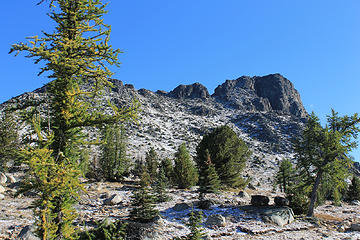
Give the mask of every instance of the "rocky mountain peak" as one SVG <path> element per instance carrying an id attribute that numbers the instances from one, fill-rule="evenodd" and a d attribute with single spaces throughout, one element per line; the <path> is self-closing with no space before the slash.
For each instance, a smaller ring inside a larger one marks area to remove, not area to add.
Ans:
<path id="1" fill-rule="evenodd" d="M 196 98 L 205 99 L 210 97 L 210 95 L 206 87 L 199 83 L 193 83 L 195 84 L 187 85 L 180 85 L 167 94 L 169 95 L 167 96 L 181 99 L 188 98 Z"/>
<path id="2" fill-rule="evenodd" d="M 279 74 L 272 74 L 260 77 L 258 76 L 251 77 L 247 76 L 243 76 L 235 80 L 228 80 L 224 83 L 218 86 L 212 96 L 223 101 L 227 101 L 232 105 L 240 109 L 251 111 L 263 111 L 267 112 L 272 111 L 276 111 L 287 114 L 291 114 L 300 117 L 305 117 L 307 113 L 301 102 L 300 95 L 289 80 Z"/>

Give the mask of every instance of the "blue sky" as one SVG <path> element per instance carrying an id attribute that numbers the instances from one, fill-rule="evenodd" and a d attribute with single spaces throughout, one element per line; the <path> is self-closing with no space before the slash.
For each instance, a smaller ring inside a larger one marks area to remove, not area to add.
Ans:
<path id="1" fill-rule="evenodd" d="M 115 70 L 114 78 L 133 84 L 137 89 L 144 88 L 155 91 L 159 89 L 169 91 L 180 84 L 203 83 L 212 94 L 214 88 L 228 79 L 234 79 L 243 75 L 258 76 L 273 73 L 280 73 L 290 80 L 300 93 L 304 105 L 308 112 L 314 111 L 324 122 L 332 107 L 342 115 L 360 112 L 360 79 L 360 1 L 356 0 L 232 0 L 135 0 L 111 0 L 107 8 L 110 12 L 105 17 L 105 22 L 112 25 L 111 45 L 124 51 L 120 56 L 121 67 Z M 46 5 L 36 6 L 36 0 L 3 1 L 0 19 L 1 35 L 0 44 L 1 82 L 0 103 L 27 91 L 31 91 L 47 82 L 45 77 L 36 77 L 39 67 L 22 55 L 15 57 L 7 54 L 12 43 L 24 41 L 27 36 L 41 35 L 41 30 L 51 31 L 53 26 L 46 14 L 47 10 Z M 359 162 L 360 151 L 352 153 Z"/>

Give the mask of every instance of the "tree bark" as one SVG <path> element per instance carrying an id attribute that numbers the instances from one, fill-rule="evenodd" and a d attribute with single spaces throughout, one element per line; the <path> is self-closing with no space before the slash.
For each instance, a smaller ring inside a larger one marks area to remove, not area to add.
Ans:
<path id="1" fill-rule="evenodd" d="M 319 170 L 318 170 L 315 181 L 312 191 L 310 199 L 309 209 L 308 210 L 307 216 L 309 217 L 313 217 L 315 204 L 317 199 L 317 191 L 320 184 L 323 172 L 323 170 L 321 169 Z"/>

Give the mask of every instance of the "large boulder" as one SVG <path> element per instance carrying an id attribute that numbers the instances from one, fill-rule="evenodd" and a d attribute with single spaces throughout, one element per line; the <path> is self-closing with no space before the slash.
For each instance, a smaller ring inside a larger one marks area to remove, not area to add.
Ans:
<path id="1" fill-rule="evenodd" d="M 274 198 L 274 202 L 276 206 L 288 206 L 289 204 L 289 200 L 283 197 L 277 196 Z"/>
<path id="2" fill-rule="evenodd" d="M 104 200 L 104 204 L 107 205 L 116 205 L 122 202 L 122 197 L 118 194 L 114 194 L 108 198 Z"/>
<path id="3" fill-rule="evenodd" d="M 287 224 L 289 224 L 293 222 L 295 218 L 294 219 L 294 214 L 291 208 L 285 207 L 280 207 L 278 208 L 272 208 L 264 209 L 264 210 L 261 215 L 262 215 L 262 219 L 266 222 L 272 223 L 282 227 L 283 226 Z"/>
<path id="4" fill-rule="evenodd" d="M 13 176 L 9 174 L 5 175 L 7 176 L 7 183 L 12 184 L 16 183 L 16 178 Z"/>
<path id="5" fill-rule="evenodd" d="M 212 227 L 225 227 L 226 225 L 226 221 L 225 217 L 219 214 L 213 214 L 215 215 L 210 215 L 207 219 L 205 223 L 207 226 Z"/>
<path id="6" fill-rule="evenodd" d="M 18 240 L 40 240 L 40 238 L 36 237 L 34 234 L 35 231 L 34 226 L 28 225 L 29 226 L 25 226 L 21 231 L 17 237 Z"/>
<path id="7" fill-rule="evenodd" d="M 350 227 L 350 230 L 355 231 L 359 231 L 360 233 L 360 223 L 352 223 Z"/>
<path id="8" fill-rule="evenodd" d="M 262 195 L 252 195 L 251 198 L 251 205 L 254 206 L 268 206 L 269 200 L 270 199 L 266 196 Z"/>
<path id="9" fill-rule="evenodd" d="M 0 200 L 1 200 L 5 199 L 5 195 L 1 194 L 0 195 Z"/>
<path id="10" fill-rule="evenodd" d="M 174 211 L 183 211 L 189 209 L 191 206 L 187 203 L 177 203 L 173 208 Z"/>

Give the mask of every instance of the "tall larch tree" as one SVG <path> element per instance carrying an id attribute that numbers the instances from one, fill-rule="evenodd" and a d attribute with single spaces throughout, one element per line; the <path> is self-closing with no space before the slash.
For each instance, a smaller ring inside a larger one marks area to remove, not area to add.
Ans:
<path id="1" fill-rule="evenodd" d="M 96 99 L 103 89 L 112 85 L 108 80 L 113 74 L 109 69 L 109 65 L 119 66 L 118 57 L 120 50 L 112 48 L 109 43 L 111 28 L 103 22 L 102 16 L 107 12 L 101 0 L 48 0 L 39 3 L 49 3 L 49 16 L 56 26 L 53 32 L 44 32 L 42 37 L 34 36 L 29 38 L 29 43 L 14 44 L 10 51 L 16 53 L 25 52 L 27 57 L 34 59 L 35 63 L 44 63 L 38 75 L 46 73 L 52 81 L 47 85 L 46 92 L 48 100 L 48 119 L 34 118 L 34 123 L 37 127 L 38 136 L 48 136 L 40 140 L 37 149 L 31 148 L 24 152 L 32 174 L 27 188 L 31 188 L 39 194 L 40 199 L 35 206 L 35 211 L 38 215 L 37 222 L 39 236 L 43 239 L 74 239 L 75 230 L 72 222 L 76 216 L 73 206 L 77 200 L 80 186 L 78 178 L 80 174 L 78 167 L 79 146 L 84 144 L 83 128 L 131 119 L 136 111 L 137 104 L 131 104 L 126 107 L 119 107 L 109 103 L 109 108 L 113 110 L 111 115 L 105 115 L 101 109 L 93 106 L 98 106 Z M 43 122 L 47 122 L 47 128 L 41 127 Z"/>
<path id="2" fill-rule="evenodd" d="M 351 161 L 348 155 L 351 150 L 356 148 L 357 144 L 355 140 L 360 129 L 358 126 L 360 119 L 357 114 L 350 116 L 339 117 L 337 111 L 336 113 L 333 109 L 331 114 L 327 119 L 327 125 L 324 127 L 321 126 L 318 118 L 313 112 L 309 117 L 302 136 L 295 145 L 295 150 L 297 163 L 297 167 L 301 172 L 303 176 L 307 176 L 308 179 L 311 179 L 312 188 L 310 196 L 310 202 L 307 214 L 309 216 L 313 216 L 316 201 L 325 176 L 330 175 L 334 176 L 330 179 L 336 180 L 337 184 L 333 187 L 337 188 L 342 186 L 339 179 L 346 172 L 346 168 L 350 168 L 351 164 Z M 341 178 L 343 182 L 345 179 Z"/>

